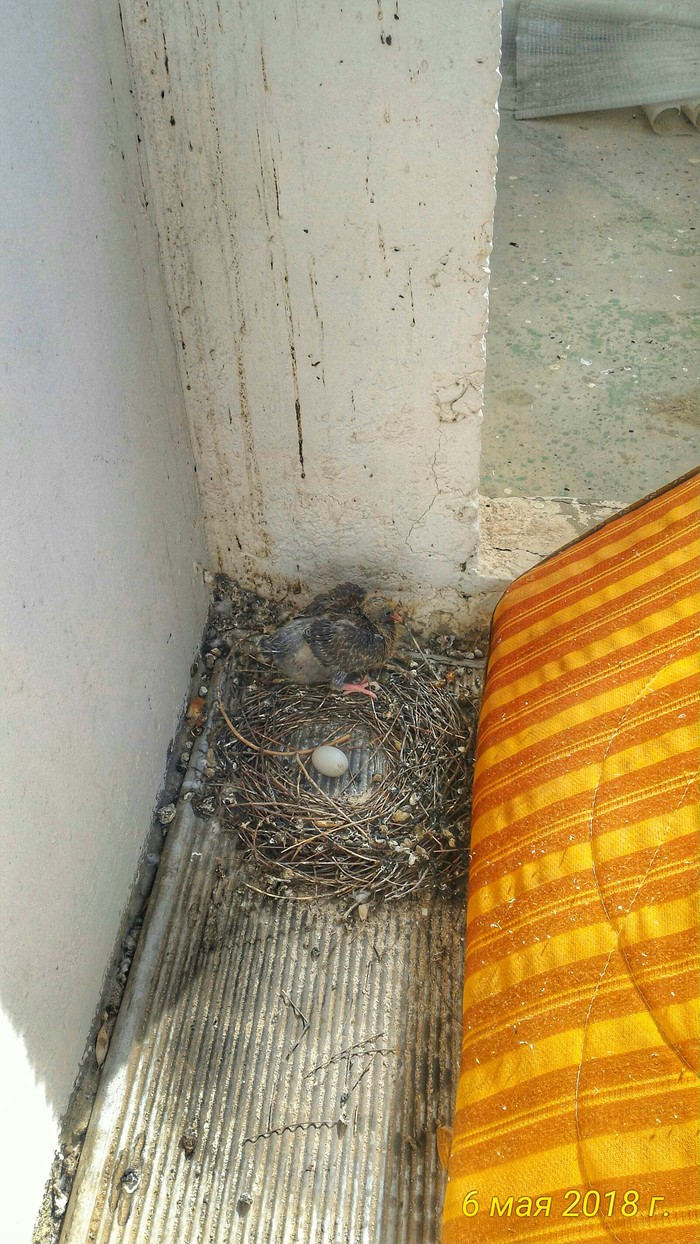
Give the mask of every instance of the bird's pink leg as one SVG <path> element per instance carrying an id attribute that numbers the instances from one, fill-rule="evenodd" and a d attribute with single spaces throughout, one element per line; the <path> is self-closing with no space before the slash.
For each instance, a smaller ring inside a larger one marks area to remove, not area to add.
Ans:
<path id="1" fill-rule="evenodd" d="M 375 692 L 370 689 L 368 676 L 367 675 L 358 683 L 347 683 L 343 684 L 341 689 L 345 694 L 360 693 L 367 695 L 373 699 L 377 699 Z"/>

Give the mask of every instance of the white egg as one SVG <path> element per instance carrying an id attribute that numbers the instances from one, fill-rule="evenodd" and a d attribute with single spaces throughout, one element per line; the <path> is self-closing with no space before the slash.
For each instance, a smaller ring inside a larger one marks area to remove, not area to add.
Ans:
<path id="1" fill-rule="evenodd" d="M 343 751 L 333 745 L 321 745 L 314 750 L 311 756 L 311 762 L 317 771 L 327 777 L 340 777 L 349 769 L 349 759 Z"/>

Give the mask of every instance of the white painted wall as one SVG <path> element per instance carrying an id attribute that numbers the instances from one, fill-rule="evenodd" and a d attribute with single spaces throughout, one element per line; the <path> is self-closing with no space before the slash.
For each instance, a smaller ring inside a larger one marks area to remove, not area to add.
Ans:
<path id="1" fill-rule="evenodd" d="M 478 475 L 489 257 L 494 203 L 500 0 L 296 0 L 295 4 L 246 0 L 130 0 L 122 7 L 142 132 L 197 462 L 210 547 L 219 567 L 252 585 L 279 587 L 299 579 L 311 588 L 350 575 L 373 580 L 426 610 L 469 615 L 462 595 L 483 584 L 476 573 Z"/>
<path id="2" fill-rule="evenodd" d="M 56 1119 L 69 1095 L 150 818 L 203 620 L 205 601 L 193 564 L 205 557 L 191 452 L 153 233 L 146 218 L 136 150 L 137 141 L 117 5 L 79 0 L 8 0 L 4 7 L 0 142 L 2 168 L 1 491 L 2 597 L 0 608 L 2 695 L 0 930 L 0 1242 L 27 1244 L 54 1153 Z"/>

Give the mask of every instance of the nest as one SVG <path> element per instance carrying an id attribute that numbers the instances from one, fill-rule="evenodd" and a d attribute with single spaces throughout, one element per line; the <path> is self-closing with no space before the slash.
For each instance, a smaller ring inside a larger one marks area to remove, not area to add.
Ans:
<path id="1" fill-rule="evenodd" d="M 259 888 L 279 894 L 310 887 L 311 893 L 353 897 L 357 907 L 377 896 L 397 900 L 426 886 L 443 893 L 460 888 L 466 872 L 476 706 L 465 695 L 455 670 L 444 671 L 424 661 L 412 668 L 395 665 L 383 672 L 376 702 L 359 695 L 346 696 L 327 687 L 300 687 L 275 678 L 274 673 L 239 666 L 239 684 L 220 706 L 210 757 L 221 825 L 236 835 L 239 846 L 262 880 Z M 342 748 L 349 760 L 349 770 L 341 778 L 325 778 L 312 766 L 311 752 L 322 742 Z"/>

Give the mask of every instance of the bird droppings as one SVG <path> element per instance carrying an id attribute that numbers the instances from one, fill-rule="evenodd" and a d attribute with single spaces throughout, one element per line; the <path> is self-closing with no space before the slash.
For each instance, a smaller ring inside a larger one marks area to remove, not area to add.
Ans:
<path id="1" fill-rule="evenodd" d="M 375 699 L 348 697 L 332 686 L 299 686 L 261 661 L 260 630 L 275 631 L 299 606 L 259 599 L 220 575 L 216 584 L 207 642 L 223 642 L 231 653 L 209 746 L 205 779 L 192 804 L 199 815 L 216 815 L 242 855 L 242 863 L 252 867 L 251 886 L 279 898 L 306 888 L 316 895 L 352 896 L 365 891 L 362 901 L 403 897 L 425 887 L 449 893 L 462 886 L 467 868 L 470 794 L 476 722 L 484 658 L 475 658 L 475 635 L 468 645 L 453 634 L 440 636 L 432 643 L 439 651 L 425 651 L 405 630 L 397 651 L 378 676 Z M 311 759 L 320 751 L 342 754 L 348 763 L 333 773 L 325 772 Z"/>
<path id="2" fill-rule="evenodd" d="M 180 1139 L 180 1146 L 186 1158 L 191 1158 L 195 1150 L 198 1138 L 198 1123 L 195 1121 L 187 1126 Z"/>
<path id="3" fill-rule="evenodd" d="M 122 1176 L 120 1181 L 121 1185 L 126 1192 L 131 1195 L 135 1192 L 139 1185 L 141 1180 L 141 1172 L 134 1168 L 128 1168 Z"/>
<path id="4" fill-rule="evenodd" d="M 237 1203 L 237 1210 L 240 1216 L 244 1216 L 250 1209 L 253 1203 L 253 1197 L 249 1192 L 244 1192 L 239 1197 Z"/>

